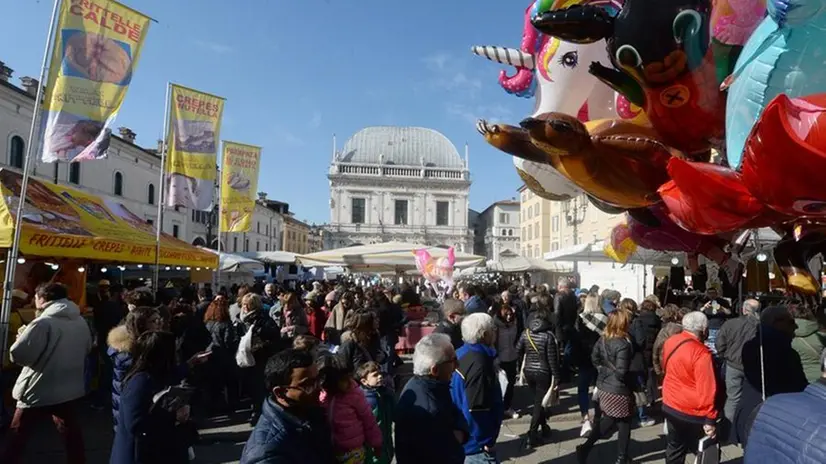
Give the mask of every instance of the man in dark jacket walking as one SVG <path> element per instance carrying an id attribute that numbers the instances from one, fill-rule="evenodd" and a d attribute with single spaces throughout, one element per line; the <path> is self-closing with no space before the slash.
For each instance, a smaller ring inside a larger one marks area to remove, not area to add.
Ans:
<path id="1" fill-rule="evenodd" d="M 293 463 L 316 464 L 331 464 L 335 462 L 331 440 L 331 434 L 323 411 L 318 404 L 319 382 L 318 369 L 311 354 L 305 351 L 289 349 L 281 352 L 269 359 L 266 366 L 265 381 L 269 396 L 264 403 L 261 415 L 245 446 L 240 460 L 241 464 L 280 464 Z"/>
<path id="2" fill-rule="evenodd" d="M 455 350 L 459 349 L 463 344 L 461 329 L 461 322 L 465 315 L 466 311 L 465 306 L 460 300 L 451 299 L 444 301 L 442 310 L 444 319 L 440 322 L 434 330 L 434 333 L 440 333 L 450 336 L 451 343 Z"/>
<path id="3" fill-rule="evenodd" d="M 742 306 L 742 315 L 738 318 L 726 321 L 722 326 L 717 334 L 715 344 L 718 357 L 725 362 L 725 372 L 726 400 L 724 408 L 724 416 L 730 422 L 734 422 L 734 417 L 742 392 L 744 378 L 742 353 L 744 344 L 755 337 L 759 324 L 758 314 L 760 309 L 760 303 L 753 299 L 747 299 Z"/>
<path id="4" fill-rule="evenodd" d="M 468 425 L 463 414 L 452 402 L 450 390 L 450 381 L 457 364 L 456 354 L 448 336 L 444 334 L 431 334 L 422 338 L 416 345 L 413 356 L 413 377 L 409 380 L 401 394 L 396 410 L 395 423 L 395 440 L 396 462 L 400 464 L 462 464 L 465 460 L 463 444 L 468 438 Z"/>
<path id="5" fill-rule="evenodd" d="M 567 277 L 559 277 L 557 285 L 557 293 L 554 297 L 553 304 L 553 308 L 554 316 L 553 321 L 555 325 L 557 338 L 563 350 L 562 369 L 562 383 L 569 381 L 570 371 L 570 361 L 572 350 L 571 340 L 575 335 L 575 329 L 574 327 L 577 317 L 578 300 L 573 291 L 573 284 Z"/>

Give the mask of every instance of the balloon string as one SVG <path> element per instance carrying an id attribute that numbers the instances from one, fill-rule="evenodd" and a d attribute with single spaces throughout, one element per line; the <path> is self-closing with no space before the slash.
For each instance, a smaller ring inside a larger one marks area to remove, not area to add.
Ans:
<path id="1" fill-rule="evenodd" d="M 728 77 L 726 77 L 720 87 L 720 91 L 725 91 L 729 88 L 745 69 L 750 64 L 773 44 L 775 39 L 779 37 L 782 33 L 782 29 L 778 27 L 770 34 L 765 38 L 761 44 L 738 69 L 734 70 Z"/>

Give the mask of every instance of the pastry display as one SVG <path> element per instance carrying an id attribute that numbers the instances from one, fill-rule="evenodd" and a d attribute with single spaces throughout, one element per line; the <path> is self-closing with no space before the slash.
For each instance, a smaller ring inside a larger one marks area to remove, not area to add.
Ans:
<path id="1" fill-rule="evenodd" d="M 66 41 L 64 47 L 65 63 L 77 74 L 92 81 L 119 84 L 127 78 L 131 70 L 132 60 L 127 50 L 115 40 L 93 33 L 78 31 L 70 36 Z"/>
<path id="2" fill-rule="evenodd" d="M 227 183 L 230 188 L 239 192 L 248 192 L 251 185 L 251 181 L 245 176 L 241 173 L 237 172 L 232 172 L 227 179 Z"/>
<path id="3" fill-rule="evenodd" d="M 175 149 L 182 151 L 196 153 L 206 153 L 211 154 L 216 153 L 215 134 L 212 121 L 177 120 L 175 123 Z"/>

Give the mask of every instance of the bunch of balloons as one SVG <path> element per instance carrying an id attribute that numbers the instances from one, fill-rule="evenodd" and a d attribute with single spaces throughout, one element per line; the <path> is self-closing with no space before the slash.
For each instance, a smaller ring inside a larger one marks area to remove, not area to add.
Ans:
<path id="1" fill-rule="evenodd" d="M 733 282 L 741 273 L 734 239 L 749 230 L 770 226 L 783 237 L 773 253 L 791 291 L 812 295 L 820 288 L 807 264 L 811 257 L 826 251 L 826 190 L 820 177 L 826 172 L 826 0 L 535 0 L 526 10 L 521 48 L 473 46 L 472 53 L 517 68 L 511 76 L 502 70 L 499 81 L 507 92 L 536 99 L 535 111 L 517 126 L 479 121 L 476 128 L 490 144 L 513 156 L 518 171 L 528 187 L 545 198 L 561 200 L 585 193 L 604 212 L 627 212 L 627 221 L 614 230 L 607 250 L 617 261 L 625 261 L 637 246 L 654 250 L 687 252 L 692 260 L 700 254 L 728 270 Z"/>
<path id="2" fill-rule="evenodd" d="M 425 249 L 418 249 L 413 252 L 416 266 L 418 271 L 430 286 L 439 293 L 450 293 L 454 283 L 453 279 L 455 259 L 455 252 L 453 247 L 449 247 L 446 256 L 439 258 L 435 258 Z"/>

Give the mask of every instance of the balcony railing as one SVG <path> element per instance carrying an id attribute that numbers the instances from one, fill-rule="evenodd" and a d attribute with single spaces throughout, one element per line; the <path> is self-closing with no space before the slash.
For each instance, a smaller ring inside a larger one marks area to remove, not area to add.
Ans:
<path id="1" fill-rule="evenodd" d="M 381 166 L 366 164 L 344 163 L 335 163 L 332 167 L 331 174 L 340 174 L 362 176 L 385 176 L 390 177 L 413 178 L 441 179 L 448 180 L 470 180 L 469 173 L 462 169 L 455 169 L 424 167 L 385 165 Z"/>

